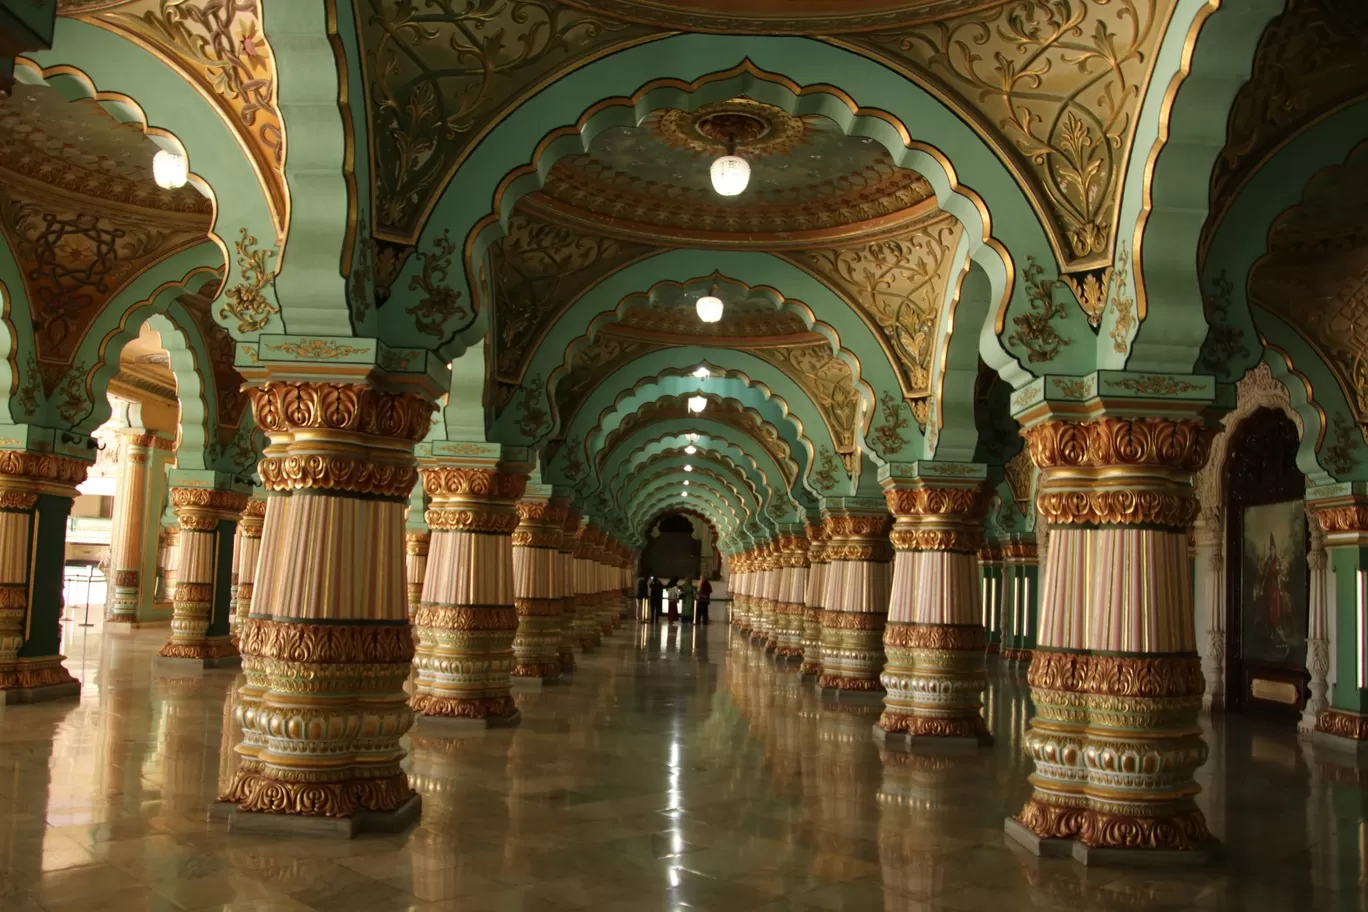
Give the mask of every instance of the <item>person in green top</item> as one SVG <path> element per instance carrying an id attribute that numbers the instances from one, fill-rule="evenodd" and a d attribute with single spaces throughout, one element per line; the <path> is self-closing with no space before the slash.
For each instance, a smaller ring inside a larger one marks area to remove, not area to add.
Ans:
<path id="1" fill-rule="evenodd" d="M 682 606 L 682 617 L 687 620 L 692 621 L 694 612 L 695 587 L 691 578 L 685 578 L 680 587 Z"/>

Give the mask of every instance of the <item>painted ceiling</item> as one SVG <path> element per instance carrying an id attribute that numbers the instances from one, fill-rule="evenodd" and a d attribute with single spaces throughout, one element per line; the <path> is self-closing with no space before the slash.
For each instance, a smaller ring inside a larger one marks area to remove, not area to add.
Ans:
<path id="1" fill-rule="evenodd" d="M 943 17 L 967 10 L 999 5 L 1007 0 L 670 0 L 566 0 L 567 5 L 586 8 L 617 18 L 685 29 L 765 32 L 814 30 L 833 31 L 860 30 Z"/>
<path id="2" fill-rule="evenodd" d="M 740 98 L 690 111 L 668 110 L 651 113 L 636 127 L 610 129 L 596 137 L 587 154 L 563 158 L 551 169 L 542 192 L 529 205 L 549 208 L 560 221 L 593 226 L 606 235 L 653 238 L 654 243 L 709 246 L 807 246 L 821 239 L 867 232 L 877 220 L 906 219 L 933 195 L 930 185 L 916 172 L 895 166 L 882 146 L 866 137 L 847 137 L 838 125 L 822 116 L 793 117 L 778 108 Z M 727 145 L 700 132 L 698 124 L 717 114 L 736 111 L 764 127 L 764 134 L 735 148 L 751 165 L 751 188 L 740 197 L 722 197 L 712 189 L 707 165 L 727 151 Z"/>

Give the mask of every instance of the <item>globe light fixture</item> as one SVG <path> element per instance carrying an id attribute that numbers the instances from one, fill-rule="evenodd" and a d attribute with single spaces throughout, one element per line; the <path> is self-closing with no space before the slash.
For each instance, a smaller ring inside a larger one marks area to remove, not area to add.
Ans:
<path id="1" fill-rule="evenodd" d="M 697 299 L 696 306 L 697 315 L 702 322 L 712 324 L 720 321 L 724 311 L 724 303 L 717 295 L 717 287 L 715 283 L 707 294 Z"/>
<path id="2" fill-rule="evenodd" d="M 707 400 L 702 395 L 696 395 L 689 398 L 687 402 L 688 411 L 695 414 L 704 412 Z"/>
<path id="3" fill-rule="evenodd" d="M 170 190 L 181 188 L 187 183 L 189 174 L 188 165 L 188 160 L 185 156 L 178 153 L 163 149 L 156 152 L 153 158 L 153 174 L 155 182 L 163 189 Z"/>
<path id="4" fill-rule="evenodd" d="M 699 438 L 699 433 L 687 433 L 686 437 L 690 443 L 696 443 Z"/>
<path id="5" fill-rule="evenodd" d="M 685 447 L 685 451 L 687 455 L 694 455 L 697 451 L 697 447 L 691 444 Z"/>
<path id="6" fill-rule="evenodd" d="M 692 472 L 694 467 L 690 464 L 686 464 L 684 467 L 684 472 Z"/>
<path id="7" fill-rule="evenodd" d="M 702 379 L 706 379 L 711 377 L 711 371 L 705 366 L 698 366 L 692 374 L 695 378 Z"/>
<path id="8" fill-rule="evenodd" d="M 691 481 L 687 479 L 683 481 L 683 485 L 685 486 L 689 486 L 691 482 L 689 482 Z"/>
<path id="9" fill-rule="evenodd" d="M 734 153 L 734 146 L 731 146 L 727 154 L 714 160 L 710 169 L 710 176 L 714 190 L 720 195 L 726 197 L 736 197 L 746 190 L 750 177 L 750 167 L 747 161 Z"/>

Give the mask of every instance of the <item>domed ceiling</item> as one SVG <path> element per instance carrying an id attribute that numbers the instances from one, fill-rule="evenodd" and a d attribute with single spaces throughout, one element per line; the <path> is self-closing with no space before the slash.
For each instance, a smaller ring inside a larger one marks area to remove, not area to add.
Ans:
<path id="1" fill-rule="evenodd" d="M 190 185 L 170 192 L 154 184 L 151 161 L 159 147 L 135 124 L 121 124 L 93 100 L 68 101 L 52 87 L 18 84 L 9 98 L 0 98 L 0 225 L 19 264 L 34 317 L 36 355 L 46 393 L 51 394 L 68 369 L 85 333 L 105 303 L 148 266 L 208 237 L 213 205 Z"/>
<path id="2" fill-rule="evenodd" d="M 622 19 L 675 28 L 773 33 L 819 31 L 833 32 L 863 30 L 942 18 L 969 11 L 1000 5 L 1008 0 L 668 0 L 562 0 L 568 5 Z"/>
<path id="3" fill-rule="evenodd" d="M 896 166 L 882 146 L 870 138 L 847 137 L 836 123 L 822 116 L 793 117 L 780 108 L 738 97 L 693 111 L 671 110 L 653 112 L 636 127 L 610 129 L 595 137 L 587 154 L 562 159 L 551 169 L 542 192 L 523 204 L 530 211 L 566 224 L 577 224 L 620 237 L 648 236 L 664 245 L 798 247 L 889 229 L 934 209 L 933 190 L 921 174 Z M 725 198 L 713 190 L 709 175 L 710 162 L 728 151 L 728 136 L 741 136 L 734 149 L 751 164 L 751 183 L 743 195 Z"/>

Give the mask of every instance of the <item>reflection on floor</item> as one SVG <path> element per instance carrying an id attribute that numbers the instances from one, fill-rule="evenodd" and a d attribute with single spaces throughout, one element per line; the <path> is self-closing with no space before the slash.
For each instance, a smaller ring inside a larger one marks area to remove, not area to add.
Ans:
<path id="1" fill-rule="evenodd" d="M 718 625 L 711 628 L 625 629 L 581 662 L 572 683 L 519 697 L 523 726 L 458 740 L 414 734 L 408 768 L 425 801 L 421 825 L 403 836 L 350 842 L 230 835 L 204 819 L 220 778 L 230 773 L 232 673 L 182 680 L 154 677 L 151 660 L 166 631 L 120 636 L 71 629 L 68 664 L 86 685 L 80 704 L 9 707 L 0 718 L 0 908 L 8 912 L 208 909 L 279 910 L 634 910 L 951 910 L 1088 909 L 1303 910 L 1368 908 L 1364 790 L 1353 769 L 1322 765 L 1290 733 L 1218 718 L 1201 803 L 1228 852 L 1223 865 L 1194 871 L 1086 869 L 1068 860 L 1038 861 L 1003 842 L 1002 819 L 1026 797 L 1027 762 L 1018 749 L 1028 701 L 1021 675 L 996 674 L 989 701 L 996 746 L 968 759 L 881 754 L 869 732 L 877 711 L 825 704 L 797 678 Z"/>

